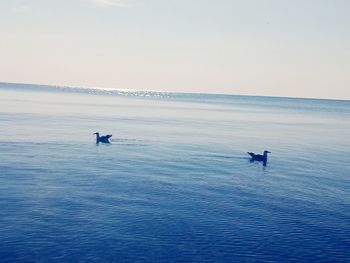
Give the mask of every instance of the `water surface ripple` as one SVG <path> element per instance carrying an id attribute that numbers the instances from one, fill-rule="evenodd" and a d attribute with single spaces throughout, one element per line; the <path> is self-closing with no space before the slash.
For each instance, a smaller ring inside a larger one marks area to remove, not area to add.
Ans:
<path id="1" fill-rule="evenodd" d="M 348 262 L 350 258 L 350 205 L 349 182 L 350 140 L 348 134 L 350 127 L 350 102 L 212 95 L 150 93 L 145 99 L 126 92 L 121 96 L 112 92 L 89 92 L 28 86 L 2 83 L 0 87 L 0 246 L 1 262 L 281 262 Z M 246 151 L 260 152 L 266 149 L 272 152 L 266 167 L 249 161 Z M 95 145 L 93 132 L 113 133 L 111 145 Z"/>

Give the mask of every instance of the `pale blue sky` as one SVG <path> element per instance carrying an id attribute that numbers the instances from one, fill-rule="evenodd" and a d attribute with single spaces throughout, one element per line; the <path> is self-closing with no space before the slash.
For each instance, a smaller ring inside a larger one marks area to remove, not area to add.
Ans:
<path id="1" fill-rule="evenodd" d="M 134 0 L 0 0 L 0 81 L 127 89 L 220 93 L 350 99 L 350 1 L 344 0 Z"/>

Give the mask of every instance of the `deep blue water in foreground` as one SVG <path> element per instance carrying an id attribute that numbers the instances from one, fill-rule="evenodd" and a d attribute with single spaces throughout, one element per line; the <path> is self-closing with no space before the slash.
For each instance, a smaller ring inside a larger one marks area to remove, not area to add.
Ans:
<path id="1" fill-rule="evenodd" d="M 97 90 L 0 83 L 0 262 L 272 262 L 350 262 L 350 101 L 250 97 L 217 95 Z M 261 152 L 266 149 L 272 151 L 266 168 L 260 163 L 250 163 L 246 151 Z M 93 132 L 113 133 L 111 145 L 95 145 Z"/>

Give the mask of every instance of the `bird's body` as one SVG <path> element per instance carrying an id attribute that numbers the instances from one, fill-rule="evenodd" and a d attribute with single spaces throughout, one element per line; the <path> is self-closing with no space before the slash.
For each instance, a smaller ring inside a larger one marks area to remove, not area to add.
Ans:
<path id="1" fill-rule="evenodd" d="M 267 156 L 268 158 L 267 154 L 272 152 L 270 152 L 265 150 L 262 155 L 260 154 L 256 154 L 251 152 L 247 152 L 251 157 L 251 161 L 259 161 L 264 163 L 265 166 L 267 162 Z"/>
<path id="2" fill-rule="evenodd" d="M 99 144 L 100 142 L 103 143 L 108 143 L 108 144 L 110 143 L 109 138 L 113 136 L 111 135 L 100 136 L 98 132 L 97 132 L 93 134 L 97 135 L 96 136 L 96 144 Z"/>

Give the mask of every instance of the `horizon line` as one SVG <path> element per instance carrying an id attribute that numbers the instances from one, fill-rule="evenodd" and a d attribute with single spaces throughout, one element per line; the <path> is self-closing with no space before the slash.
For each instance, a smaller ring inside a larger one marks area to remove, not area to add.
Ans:
<path id="1" fill-rule="evenodd" d="M 330 98 L 308 97 L 289 96 L 271 95 L 260 95 L 242 94 L 226 93 L 204 92 L 200 92 L 192 91 L 194 92 L 180 91 L 162 91 L 149 89 L 145 90 L 139 89 L 131 89 L 111 88 L 103 87 L 81 86 L 62 85 L 52 84 L 36 83 L 14 82 L 0 81 L 0 84 L 7 84 L 14 85 L 12 84 L 25 85 L 30 85 L 54 87 L 62 87 L 74 89 L 74 88 L 79 89 L 91 89 L 89 90 L 95 89 L 109 91 L 133 92 L 152 92 L 156 93 L 185 94 L 197 94 L 210 95 L 231 96 L 254 97 L 272 98 L 293 99 L 317 100 L 324 100 L 341 101 L 350 102 L 350 99 L 338 98 Z"/>

